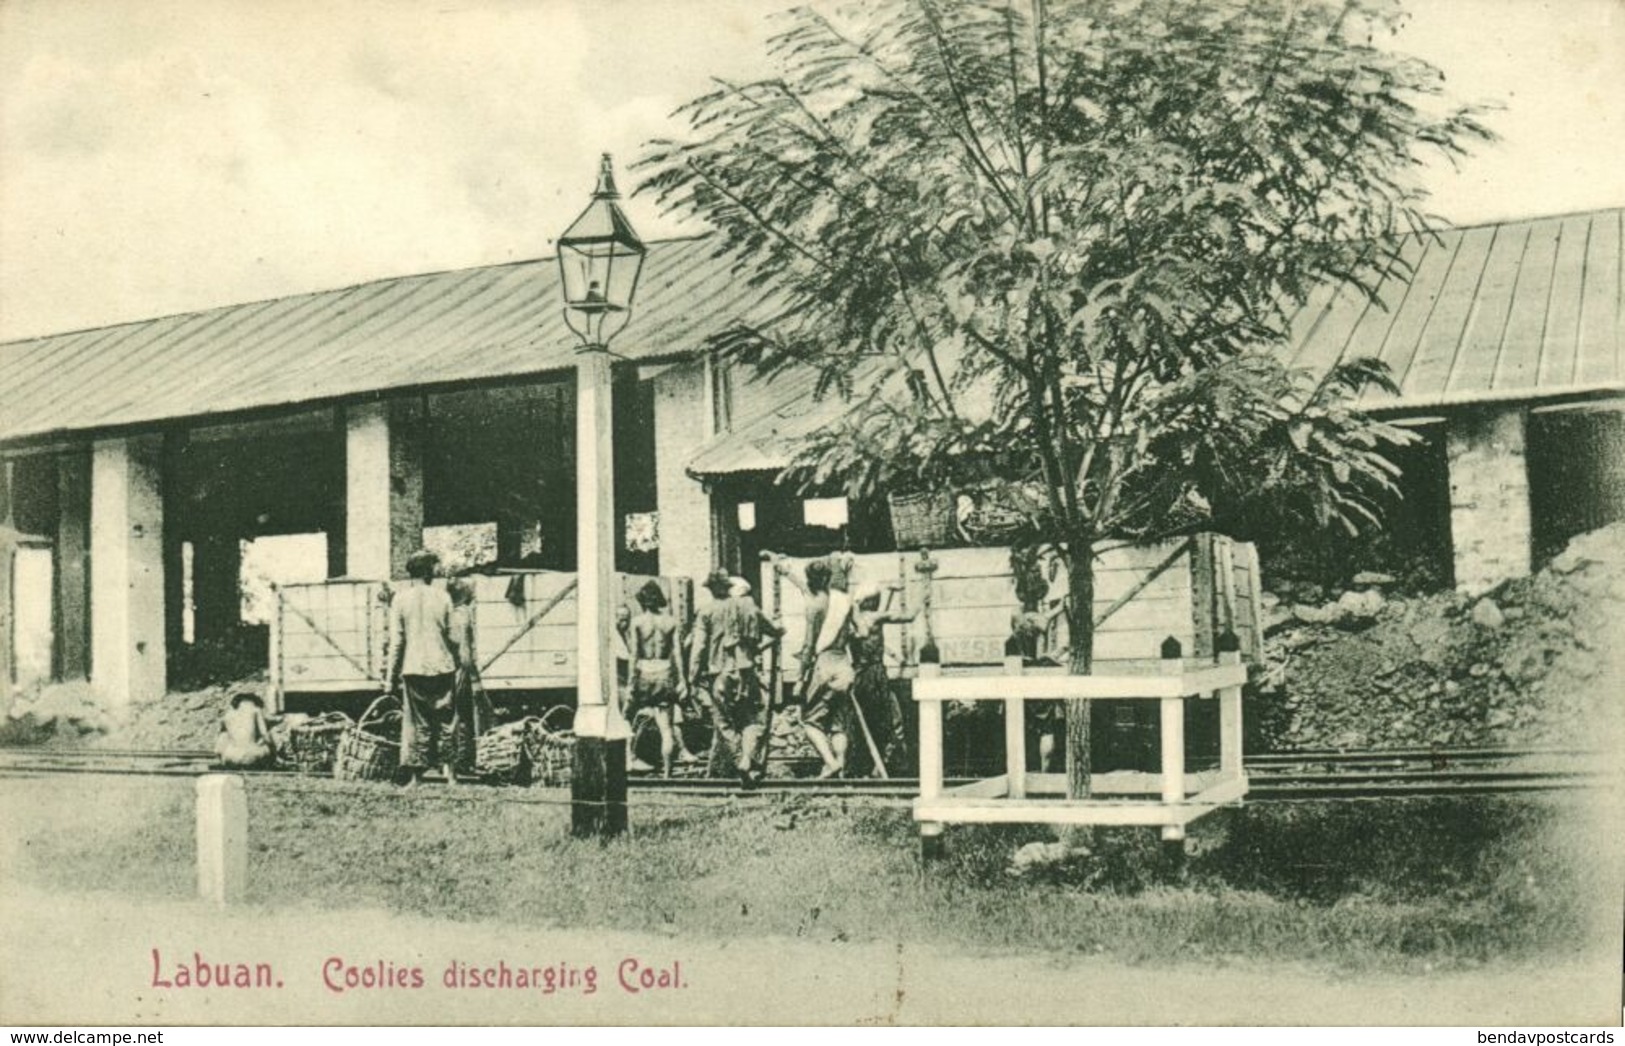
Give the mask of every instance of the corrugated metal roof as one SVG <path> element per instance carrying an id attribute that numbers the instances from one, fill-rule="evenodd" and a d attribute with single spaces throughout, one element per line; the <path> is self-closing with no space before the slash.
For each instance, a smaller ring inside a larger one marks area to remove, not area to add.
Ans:
<path id="1" fill-rule="evenodd" d="M 0 344 L 0 441 L 285 405 L 466 380 L 525 376 L 570 367 L 576 340 L 563 323 L 557 264 L 551 259 L 384 280 L 353 287 Z M 734 276 L 728 259 L 714 257 L 715 241 L 692 239 L 650 244 L 632 322 L 613 342 L 615 353 L 635 359 L 694 351 L 711 334 L 737 319 L 764 321 L 782 307 L 782 301 Z"/>
<path id="2" fill-rule="evenodd" d="M 1379 305 L 1355 289 L 1326 287 L 1314 293 L 1293 321 L 1289 352 L 1292 365 L 1321 372 L 1343 358 L 1374 357 L 1388 363 L 1401 395 L 1368 392 L 1363 405 L 1373 410 L 1416 410 L 1478 402 L 1536 400 L 1596 391 L 1625 391 L 1625 270 L 1621 258 L 1625 208 L 1438 231 L 1436 235 L 1406 237 L 1378 292 Z M 836 397 L 810 403 L 810 375 L 799 385 L 772 388 L 776 409 L 709 442 L 694 458 L 689 469 L 698 475 L 784 468 L 791 459 L 797 438 L 837 419 L 847 406 Z"/>
<path id="3" fill-rule="evenodd" d="M 1401 394 L 1369 393 L 1364 405 L 1384 409 L 1419 409 L 1485 401 L 1534 400 L 1591 391 L 1625 389 L 1625 311 L 1622 307 L 1622 236 L 1625 208 L 1440 231 L 1435 235 L 1409 236 L 1399 245 L 1403 266 L 1395 266 L 1378 289 L 1380 306 L 1349 287 L 1315 293 L 1293 323 L 1292 363 L 1318 371 L 1341 359 L 1370 356 L 1387 363 Z"/>
<path id="4" fill-rule="evenodd" d="M 0 345 L 0 441 L 333 399 L 456 381 L 526 376 L 569 367 L 575 341 L 562 322 L 556 264 L 543 260 L 378 281 L 357 286 Z M 1408 281 L 1396 270 L 1379 289 L 1380 307 L 1350 289 L 1317 291 L 1294 322 L 1292 362 L 1321 369 L 1338 359 L 1367 355 L 1387 361 L 1401 387 L 1400 397 L 1373 396 L 1368 407 L 1416 410 L 1476 401 L 1538 399 L 1594 390 L 1625 391 L 1625 312 L 1622 287 L 1625 208 L 1456 229 L 1404 240 L 1401 254 L 1414 270 Z M 705 238 L 651 244 L 631 326 L 615 340 L 616 351 L 634 359 L 688 352 L 737 319 L 761 322 L 784 307 L 779 297 L 746 283 Z M 792 440 L 829 420 L 839 401 L 810 406 L 813 377 L 785 375 L 764 395 L 773 408 L 702 451 L 693 466 L 700 473 L 779 467 Z"/>

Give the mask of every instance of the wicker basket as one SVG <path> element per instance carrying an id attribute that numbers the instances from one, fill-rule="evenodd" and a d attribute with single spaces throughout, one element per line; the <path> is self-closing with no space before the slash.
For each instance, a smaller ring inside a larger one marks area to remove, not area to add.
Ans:
<path id="1" fill-rule="evenodd" d="M 996 482 L 961 492 L 960 511 L 956 513 L 957 530 L 968 540 L 978 546 L 1016 543 L 1022 533 L 1031 530 L 1034 522 L 1049 513 L 1047 489 L 1040 484 L 1025 482 Z"/>
<path id="2" fill-rule="evenodd" d="M 398 738 L 400 715 L 397 698 L 392 695 L 383 695 L 370 704 L 359 720 L 344 731 L 339 742 L 333 766 L 333 777 L 342 780 L 391 780 L 399 767 L 400 747 L 398 740 L 391 740 L 380 732 L 393 726 Z M 384 707 L 388 703 L 397 707 Z"/>
<path id="3" fill-rule="evenodd" d="M 888 494 L 888 502 L 895 544 L 900 549 L 943 547 L 954 543 L 954 497 L 950 491 L 929 491 L 915 494 Z"/>
<path id="4" fill-rule="evenodd" d="M 475 771 L 481 778 L 497 782 L 520 784 L 529 784 L 531 777 L 531 734 L 541 727 L 542 719 L 535 717 L 529 717 L 496 727 L 482 735 L 476 740 L 476 754 Z"/>
<path id="5" fill-rule="evenodd" d="M 572 721 L 573 713 L 569 706 L 559 705 L 544 713 L 528 736 L 529 756 L 533 784 L 545 787 L 564 787 L 572 783 L 575 737 L 572 729 L 564 725 Z"/>
<path id="6" fill-rule="evenodd" d="M 301 773 L 331 773 L 342 736 L 354 723 L 349 716 L 337 711 L 330 711 L 288 728 L 282 759 L 284 763 Z"/>

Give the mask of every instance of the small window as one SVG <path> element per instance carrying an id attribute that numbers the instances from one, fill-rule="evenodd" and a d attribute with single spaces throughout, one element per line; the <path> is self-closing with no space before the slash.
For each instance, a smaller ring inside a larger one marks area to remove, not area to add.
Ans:
<path id="1" fill-rule="evenodd" d="M 737 505 L 737 518 L 739 530 L 743 532 L 753 531 L 756 527 L 756 506 L 754 502 L 742 502 Z"/>
<path id="2" fill-rule="evenodd" d="M 498 527 L 495 522 L 474 524 L 457 524 L 425 527 L 422 532 L 424 548 L 439 555 L 442 573 L 449 575 L 496 563 L 499 555 Z"/>
<path id="3" fill-rule="evenodd" d="M 272 585 L 323 581 L 327 578 L 327 541 L 325 533 L 268 535 L 240 542 L 241 564 L 239 573 L 240 621 L 252 625 L 269 624 L 273 606 Z"/>
<path id="4" fill-rule="evenodd" d="M 711 433 L 715 435 L 732 431 L 732 375 L 728 363 L 719 360 L 714 353 L 706 359 L 706 370 L 711 408 Z"/>
<path id="5" fill-rule="evenodd" d="M 182 596 L 181 619 L 182 642 L 187 645 L 195 644 L 196 605 L 195 600 L 195 547 L 192 541 L 184 541 L 181 546 Z"/>
<path id="6" fill-rule="evenodd" d="M 809 526 L 837 529 L 847 526 L 848 521 L 848 505 L 846 497 L 809 499 L 803 500 L 804 523 Z"/>

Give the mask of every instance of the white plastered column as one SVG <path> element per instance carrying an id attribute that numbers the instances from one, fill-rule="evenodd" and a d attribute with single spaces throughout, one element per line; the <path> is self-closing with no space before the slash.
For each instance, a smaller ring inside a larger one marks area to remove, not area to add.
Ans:
<path id="1" fill-rule="evenodd" d="M 92 684 L 108 703 L 115 706 L 156 699 L 166 691 L 166 656 L 164 604 L 163 507 L 161 483 L 162 435 L 144 435 L 96 441 L 93 448 L 91 486 L 91 584 Z"/>
<path id="2" fill-rule="evenodd" d="M 345 573 L 349 577 L 382 580 L 403 576 L 405 558 L 421 544 L 423 523 L 423 482 L 420 432 L 421 406 L 416 400 L 352 405 L 345 410 L 346 502 Z"/>
<path id="3" fill-rule="evenodd" d="M 709 433 L 709 415 L 704 368 L 698 363 L 675 366 L 655 378 L 656 476 L 660 523 L 660 568 L 663 575 L 693 578 L 697 584 L 705 578 L 715 561 L 711 544 L 711 500 L 702 483 L 687 473 L 687 464 Z"/>

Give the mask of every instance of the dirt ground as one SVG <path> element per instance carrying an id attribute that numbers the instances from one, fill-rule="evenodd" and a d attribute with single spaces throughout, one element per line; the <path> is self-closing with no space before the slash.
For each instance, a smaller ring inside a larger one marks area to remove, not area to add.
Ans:
<path id="1" fill-rule="evenodd" d="M 1040 956 L 1000 956 L 891 942 L 840 944 L 744 935 L 725 941 L 571 929 L 518 928 L 499 922 L 457 923 L 369 910 L 240 909 L 220 912 L 192 902 L 135 902 L 108 894 L 59 894 L 6 884 L 0 914 L 8 930 L 0 942 L 0 1021 L 10 1024 L 158 1023 L 517 1024 L 920 1024 L 924 1023 L 1154 1025 L 1596 1025 L 1617 1021 L 1620 1010 L 1618 957 L 1421 976 L 1380 973 L 1343 977 L 1285 964 L 1130 966 L 1097 961 L 1060 965 Z M 531 989 L 447 989 L 444 971 L 455 962 L 477 966 L 550 967 L 575 973 L 578 987 L 549 994 Z M 155 948 L 162 980 L 173 981 L 176 962 L 270 964 L 277 987 L 217 989 L 153 988 Z M 345 966 L 374 969 L 422 970 L 425 987 L 333 992 L 327 978 L 343 986 Z M 629 992 L 619 982 L 627 960 L 660 972 L 676 970 L 678 987 Z M 582 977 L 592 967 L 597 990 L 587 994 Z"/>
<path id="2" fill-rule="evenodd" d="M 960 828 L 950 833 L 948 858 L 921 869 L 907 811 L 888 806 L 754 801 L 637 806 L 630 837 L 608 845 L 568 838 L 568 809 L 543 792 L 519 803 L 510 789 L 411 790 L 311 779 L 248 781 L 249 887 L 244 905 L 222 913 L 195 903 L 192 780 L 82 777 L 0 780 L 0 1022 L 672 1023 L 726 1021 L 820 1023 L 1585 1024 L 1618 1019 L 1621 890 L 1625 888 L 1616 806 L 1574 797 L 1441 803 L 1282 804 L 1225 811 L 1197 823 L 1187 875 L 1170 880 L 1154 876 L 1155 845 L 1100 849 L 1085 878 L 1011 875 L 1011 833 Z M 597 991 L 446 988 L 442 978 L 451 964 L 596 971 Z M 178 981 L 175 964 L 267 963 L 281 987 L 200 990 L 153 984 Z M 425 988 L 333 992 L 323 977 L 377 968 L 424 972 Z M 687 986 L 627 993 L 616 974 L 629 957 Z"/>

